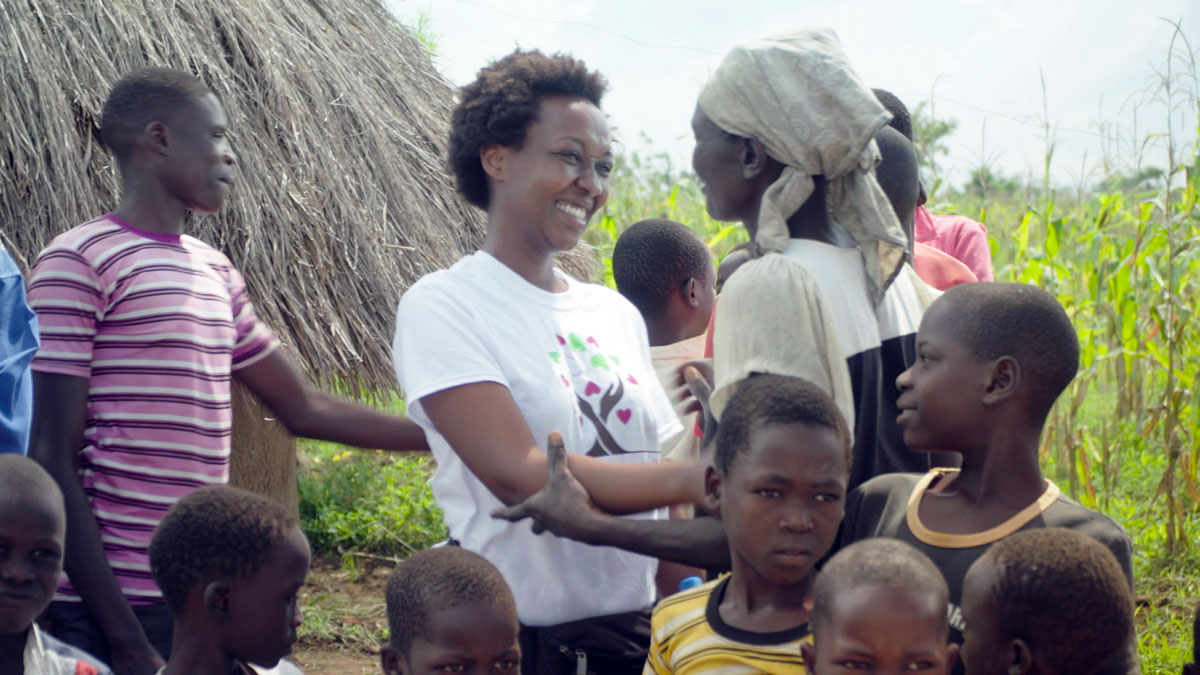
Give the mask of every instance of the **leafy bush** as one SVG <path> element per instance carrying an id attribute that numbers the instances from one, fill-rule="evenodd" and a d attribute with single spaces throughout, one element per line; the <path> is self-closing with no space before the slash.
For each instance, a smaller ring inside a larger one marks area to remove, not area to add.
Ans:
<path id="1" fill-rule="evenodd" d="M 414 551 L 426 548 L 447 537 L 440 510 L 435 503 L 428 482 L 433 464 L 427 456 L 395 456 L 381 452 L 351 451 L 332 444 L 304 442 L 302 446 L 309 459 L 310 467 L 299 476 L 299 508 L 302 527 L 316 554 L 340 554 L 350 550 L 402 557 Z"/>

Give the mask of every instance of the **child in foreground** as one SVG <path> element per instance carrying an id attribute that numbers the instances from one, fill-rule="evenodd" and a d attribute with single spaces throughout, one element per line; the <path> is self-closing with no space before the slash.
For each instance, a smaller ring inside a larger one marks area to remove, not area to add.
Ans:
<path id="1" fill-rule="evenodd" d="M 446 672 L 518 675 L 521 658 L 518 637 L 519 626 L 513 595 L 499 571 L 481 556 L 455 545 L 416 552 L 397 567 L 388 582 L 386 600 L 390 638 L 381 651 L 381 668 L 386 675 L 422 675 Z"/>
<path id="2" fill-rule="evenodd" d="M 963 625 L 961 607 L 964 577 L 971 564 L 996 542 L 1020 530 L 1061 526 L 1095 538 L 1113 552 L 1132 588 L 1131 543 L 1128 534 L 1109 518 L 1069 500 L 1039 471 L 1038 452 L 1042 427 L 1053 404 L 1075 375 L 1079 358 L 1078 340 L 1069 319 L 1057 301 L 1040 289 L 1022 284 L 978 283 L 953 287 L 933 303 L 923 319 L 917 337 L 917 363 L 898 378 L 900 422 L 908 447 L 920 452 L 947 451 L 962 454 L 962 469 L 935 469 L 925 474 L 893 474 L 876 477 L 849 494 L 840 544 L 873 537 L 893 537 L 909 543 L 930 557 L 946 579 L 950 593 L 951 641 L 961 644 Z M 1128 647 L 1097 672 L 1106 673 L 1136 672 L 1136 641 L 1131 639 Z"/>
<path id="3" fill-rule="evenodd" d="M 149 550 L 151 571 L 174 617 L 174 639 L 170 657 L 159 675 L 299 674 L 298 668 L 281 659 L 291 652 L 301 620 L 297 597 L 310 565 L 310 549 L 296 519 L 280 503 L 230 486 L 210 486 L 189 493 L 170 508 L 153 535 Z"/>
<path id="4" fill-rule="evenodd" d="M 995 544 L 969 568 L 964 583 L 962 608 L 966 626 L 961 656 L 970 675 L 1021 675 L 1031 673 L 1069 673 L 1087 675 L 1098 672 L 1105 661 L 1123 651 L 1134 631 L 1133 598 L 1120 566 L 1106 547 L 1082 533 L 1061 528 L 1044 528 L 1017 533 Z"/>
<path id="5" fill-rule="evenodd" d="M 646 674 L 729 672 L 805 673 L 799 645 L 808 638 L 815 564 L 830 550 L 840 521 L 848 477 L 851 448 L 847 427 L 832 399 L 812 383 L 787 376 L 759 375 L 745 380 L 727 406 L 718 432 L 715 465 L 706 471 L 707 509 L 722 522 L 729 544 L 733 572 L 716 580 L 665 599 L 655 607 L 652 618 L 652 642 L 645 670 Z"/>
<path id="6" fill-rule="evenodd" d="M 917 672 L 944 675 L 950 672 L 958 652 L 958 645 L 948 644 L 948 624 L 946 614 L 948 588 L 939 571 L 928 558 L 911 546 L 895 539 L 874 538 L 855 543 L 836 554 L 822 569 L 815 584 L 811 624 L 813 641 L 800 646 L 809 672 L 821 675 L 851 670 L 881 674 Z"/>
<path id="7" fill-rule="evenodd" d="M 111 675 L 111 671 L 97 659 L 42 632 L 34 621 L 51 602 L 62 568 L 66 521 L 62 494 L 51 476 L 34 461 L 17 454 L 0 454 L 0 673 L 17 675 Z"/>

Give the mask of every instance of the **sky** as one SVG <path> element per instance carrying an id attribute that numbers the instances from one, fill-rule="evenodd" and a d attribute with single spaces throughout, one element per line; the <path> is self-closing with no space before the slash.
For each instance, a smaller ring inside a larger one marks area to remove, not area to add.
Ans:
<path id="1" fill-rule="evenodd" d="M 519 47 L 570 53 L 605 75 L 611 85 L 602 105 L 624 150 L 647 154 L 666 153 L 677 168 L 689 167 L 692 144 L 690 121 L 698 91 L 724 55 L 737 42 L 808 25 L 829 25 L 837 34 L 851 63 L 869 86 L 891 90 L 913 110 L 921 100 L 931 102 L 935 116 L 957 119 L 942 173 L 948 183 L 959 185 L 981 164 L 1007 175 L 1041 178 L 1047 148 L 1045 122 L 1049 122 L 1053 146 L 1052 178 L 1063 185 L 1089 185 L 1103 176 L 1106 166 L 1165 165 L 1164 138 L 1144 139 L 1167 129 L 1168 109 L 1151 95 L 1165 68 L 1173 27 L 1161 19 L 1179 20 L 1197 58 L 1200 53 L 1200 2 L 1193 0 L 929 0 L 907 4 L 877 0 L 391 0 L 385 3 L 408 25 L 424 13 L 437 43 L 435 63 L 453 85 L 470 83 L 479 68 Z M 1197 121 L 1193 110 L 1177 109 L 1170 123 L 1183 144 L 1195 142 Z"/>

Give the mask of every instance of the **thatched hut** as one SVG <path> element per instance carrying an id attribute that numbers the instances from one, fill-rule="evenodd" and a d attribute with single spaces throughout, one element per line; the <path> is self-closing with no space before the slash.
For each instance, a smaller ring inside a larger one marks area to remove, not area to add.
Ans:
<path id="1" fill-rule="evenodd" d="M 25 266 L 52 237 L 115 206 L 120 189 L 114 161 L 100 145 L 99 114 L 108 89 L 125 72 L 144 65 L 170 66 L 194 72 L 212 87 L 226 107 L 241 171 L 229 205 L 220 215 L 196 220 L 190 232 L 224 250 L 244 273 L 259 313 L 320 385 L 367 398 L 395 387 L 389 352 L 397 298 L 412 281 L 478 247 L 484 232 L 482 214 L 459 201 L 443 168 L 453 91 L 434 68 L 424 47 L 375 0 L 241 0 L 219 4 L 203 0 L 4 0 L 0 12 L 0 238 Z M 263 412 L 239 402 L 235 420 L 234 481 L 255 485 L 289 501 L 294 496 L 294 446 L 277 429 L 274 450 L 264 450 Z"/>

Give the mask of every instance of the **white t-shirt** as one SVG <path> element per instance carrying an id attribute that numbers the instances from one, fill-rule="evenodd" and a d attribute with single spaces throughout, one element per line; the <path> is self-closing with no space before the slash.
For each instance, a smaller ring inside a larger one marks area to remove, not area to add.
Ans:
<path id="1" fill-rule="evenodd" d="M 424 396 L 469 383 L 494 382 L 507 386 L 537 442 L 544 449 L 549 431 L 560 430 L 568 453 L 592 455 L 612 462 L 643 463 L 659 461 L 661 443 L 680 431 L 679 423 L 651 365 L 645 325 L 634 306 L 612 290 L 559 275 L 569 286 L 565 293 L 551 293 L 535 287 L 482 250 L 418 281 L 400 298 L 393 354 L 398 380 L 408 399 L 408 413 L 425 431 L 438 466 L 431 483 L 435 498 L 444 511 L 450 535 L 465 548 L 480 554 L 497 567 L 513 590 L 520 620 L 530 626 L 550 625 L 590 617 L 648 608 L 654 602 L 655 559 L 611 548 L 590 546 L 547 534 L 533 535 L 528 521 L 515 525 L 489 516 L 503 504 L 474 476 L 428 419 L 419 401 Z M 664 518 L 662 510 L 639 517 Z"/>

